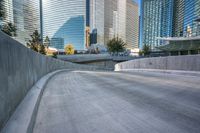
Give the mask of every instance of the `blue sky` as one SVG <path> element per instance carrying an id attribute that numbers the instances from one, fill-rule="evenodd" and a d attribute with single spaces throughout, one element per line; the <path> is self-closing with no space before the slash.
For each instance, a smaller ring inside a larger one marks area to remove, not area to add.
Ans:
<path id="1" fill-rule="evenodd" d="M 139 5 L 140 8 L 140 4 L 141 0 L 132 0 L 138 3 Z M 140 12 L 139 13 L 140 15 Z"/>
<path id="2" fill-rule="evenodd" d="M 135 1 L 139 3 L 140 3 L 141 0 L 133 0 Z"/>

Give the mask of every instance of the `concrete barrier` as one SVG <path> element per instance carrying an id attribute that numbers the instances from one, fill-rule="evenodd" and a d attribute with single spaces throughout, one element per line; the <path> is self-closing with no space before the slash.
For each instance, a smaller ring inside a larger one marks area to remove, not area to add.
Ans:
<path id="1" fill-rule="evenodd" d="M 10 117 L 12 115 L 16 108 L 22 100 L 33 85 L 42 77 L 47 74 L 56 70 L 64 69 L 87 70 L 104 70 L 104 68 L 85 65 L 80 65 L 68 62 L 61 61 L 53 58 L 44 56 L 33 51 L 27 48 L 18 42 L 6 35 L 0 31 L 0 130 L 4 126 L 6 122 Z"/>
<path id="2" fill-rule="evenodd" d="M 65 72 L 69 70 L 58 70 L 48 74 L 43 77 L 30 89 L 25 97 L 16 109 L 12 116 L 11 116 L 9 120 L 0 132 L 1 133 L 32 133 L 35 122 L 35 121 L 37 114 L 39 104 L 44 90 L 46 85 L 51 78 L 56 75 L 60 73 L 65 71 Z"/>
<path id="3" fill-rule="evenodd" d="M 150 69 L 167 70 L 174 70 L 191 71 L 200 71 L 200 55 L 189 55 L 185 56 L 173 56 L 163 57 L 147 58 L 134 60 L 121 63 L 115 65 L 115 71 L 131 70 L 136 69 Z"/>

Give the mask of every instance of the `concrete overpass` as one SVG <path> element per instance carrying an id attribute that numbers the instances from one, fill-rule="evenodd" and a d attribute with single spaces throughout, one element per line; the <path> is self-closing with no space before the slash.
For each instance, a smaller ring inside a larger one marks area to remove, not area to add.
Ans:
<path id="1" fill-rule="evenodd" d="M 61 60 L 75 63 L 79 64 L 83 64 L 95 66 L 98 66 L 111 69 L 115 70 L 114 69 L 115 65 L 118 63 L 131 60 L 136 59 L 139 57 L 127 56 L 112 56 L 109 54 L 81 54 L 79 55 L 58 55 L 57 58 Z"/>
<path id="2" fill-rule="evenodd" d="M 199 133 L 200 129 L 200 103 L 199 70 L 200 56 L 195 56 L 156 58 L 143 59 L 117 64 L 115 69 L 120 72 L 109 71 L 105 68 L 93 66 L 70 63 L 43 56 L 28 49 L 12 39 L 0 32 L 0 112 L 0 132 L 3 133 L 93 133 L 185 133 Z M 195 64 L 188 65 L 191 61 Z M 139 69 L 141 71 L 134 71 Z M 178 65 L 172 65 L 173 63 Z"/>

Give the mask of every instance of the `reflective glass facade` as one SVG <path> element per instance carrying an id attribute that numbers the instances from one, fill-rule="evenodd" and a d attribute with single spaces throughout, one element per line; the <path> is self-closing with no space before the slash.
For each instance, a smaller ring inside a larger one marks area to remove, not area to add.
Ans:
<path id="1" fill-rule="evenodd" d="M 21 43 L 26 44 L 30 38 L 30 35 L 36 30 L 40 31 L 40 1 L 38 0 L 13 0 L 13 9 L 14 23 L 17 29 L 17 35 L 16 39 L 21 42 Z"/>
<path id="2" fill-rule="evenodd" d="M 17 36 L 14 38 L 23 44 L 26 45 L 26 44 L 30 38 L 30 35 L 36 30 L 40 31 L 40 4 L 39 0 L 3 0 L 4 7 L 5 13 L 5 17 L 3 18 L 3 22 L 9 22 L 13 23 L 16 27 L 17 31 L 16 31 Z"/>
<path id="3" fill-rule="evenodd" d="M 142 33 L 140 33 L 141 37 L 141 45 L 150 45 L 152 50 L 156 50 L 155 47 L 163 44 L 164 43 L 156 38 L 159 37 L 170 37 L 172 33 L 172 28 L 173 10 L 173 0 L 144 0 L 142 1 L 141 22 L 143 22 L 139 25 L 142 27 Z"/>
<path id="4" fill-rule="evenodd" d="M 64 49 L 64 46 L 68 44 L 72 44 L 75 48 L 77 50 L 81 50 L 85 49 L 85 40 L 86 20 L 86 0 L 43 0 L 42 3 L 42 13 L 43 33 L 43 37 L 49 36 L 50 39 L 57 38 L 57 40 L 64 40 L 63 44 L 62 41 L 57 41 L 54 43 L 55 41 L 50 41 L 52 42 L 52 46 L 58 49 Z"/>
<path id="5" fill-rule="evenodd" d="M 174 19 L 173 36 L 175 37 L 179 37 L 186 36 L 184 37 L 191 36 L 196 36 L 200 35 L 200 27 L 199 23 L 195 21 L 196 19 L 200 17 L 200 0 L 175 0 L 174 13 Z"/>
<path id="6" fill-rule="evenodd" d="M 1 6 L 0 4 L 1 8 L 0 8 L 3 12 L 4 15 L 1 19 L 0 17 L 1 24 L 6 23 L 4 22 L 9 22 L 13 23 L 14 19 L 13 21 L 13 1 L 11 0 L 1 0 Z"/>
<path id="7" fill-rule="evenodd" d="M 200 0 L 185 0 L 184 16 L 183 26 L 184 32 L 184 36 L 196 36 L 200 35 L 200 26 L 199 28 L 200 24 L 197 22 L 195 22 L 196 19 L 200 17 Z M 192 28 L 191 29 L 191 35 L 188 35 L 188 27 Z"/>
<path id="8" fill-rule="evenodd" d="M 173 26 L 173 35 L 174 37 L 178 37 L 183 36 L 183 31 L 184 31 L 183 27 L 184 13 L 184 0 L 174 0 L 174 9 L 173 7 L 174 11 Z"/>
<path id="9" fill-rule="evenodd" d="M 96 32 L 97 38 L 97 39 L 98 40 L 92 42 L 96 42 L 97 41 L 98 44 L 104 44 L 104 0 L 90 0 L 90 25 L 91 33 L 94 29 L 97 33 Z"/>
<path id="10" fill-rule="evenodd" d="M 115 11 L 118 11 L 118 2 L 121 2 L 121 0 L 104 0 L 104 15 L 105 13 L 104 18 L 104 40 L 105 44 L 111 39 L 112 39 L 115 34 L 114 31 L 119 30 L 114 28 L 116 28 L 116 25 L 118 29 L 119 24 L 117 20 L 118 18 L 118 12 Z"/>
<path id="11" fill-rule="evenodd" d="M 191 36 L 199 36 L 200 34 L 200 26 L 199 22 L 194 21 L 200 17 L 200 0 L 175 0 L 174 13 L 174 20 L 173 31 L 173 35 L 174 37 Z"/>

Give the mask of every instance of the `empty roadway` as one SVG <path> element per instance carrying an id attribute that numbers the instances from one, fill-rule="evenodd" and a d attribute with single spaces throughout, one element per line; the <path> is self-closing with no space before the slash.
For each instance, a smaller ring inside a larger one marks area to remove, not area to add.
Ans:
<path id="1" fill-rule="evenodd" d="M 34 129 L 34 133 L 200 133 L 200 78 L 198 77 L 177 75 L 157 73 L 132 72 L 100 72 L 78 71 L 67 71 L 69 72 L 64 72 L 53 77 L 47 84 L 40 103 Z"/>

